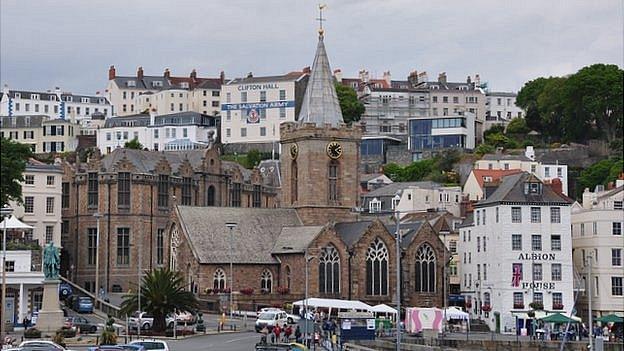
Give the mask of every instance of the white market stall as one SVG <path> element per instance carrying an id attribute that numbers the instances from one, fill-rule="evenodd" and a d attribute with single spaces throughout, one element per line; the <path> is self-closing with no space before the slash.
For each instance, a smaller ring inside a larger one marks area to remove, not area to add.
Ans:
<path id="1" fill-rule="evenodd" d="M 468 320 L 469 318 L 469 314 L 453 306 L 449 307 L 445 310 L 445 315 L 447 320 Z"/>
<path id="2" fill-rule="evenodd" d="M 293 302 L 293 306 L 297 306 L 301 309 L 302 308 L 313 309 L 324 308 L 329 310 L 329 314 L 331 315 L 332 311 L 341 312 L 359 311 L 366 312 L 373 312 L 373 307 L 367 304 L 357 300 L 345 300 L 333 299 L 313 298 L 309 298 L 306 300 L 301 300 Z"/>

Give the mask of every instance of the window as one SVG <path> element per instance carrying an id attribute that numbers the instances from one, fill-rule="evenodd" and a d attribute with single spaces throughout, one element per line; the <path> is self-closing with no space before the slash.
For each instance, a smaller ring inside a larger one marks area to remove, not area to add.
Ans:
<path id="1" fill-rule="evenodd" d="M 480 225 L 480 221 L 481 215 L 480 217 L 480 212 L 478 209 L 476 212 L 476 224 L 477 226 Z"/>
<path id="2" fill-rule="evenodd" d="M 252 199 L 252 207 L 257 208 L 261 207 L 261 196 L 262 192 L 261 189 L 261 185 L 256 185 L 258 184 L 254 185 L 253 184 Z"/>
<path id="3" fill-rule="evenodd" d="M 388 264 L 389 254 L 386 245 L 377 237 L 371 244 L 368 249 L 366 257 L 366 283 L 367 289 L 366 291 L 367 295 L 388 295 Z"/>
<path id="4" fill-rule="evenodd" d="M 24 176 L 25 184 L 30 185 L 34 185 L 34 175 L 26 175 Z"/>
<path id="5" fill-rule="evenodd" d="M 486 239 L 485 235 L 483 238 L 483 252 L 486 252 L 487 248 Z"/>
<path id="6" fill-rule="evenodd" d="M 581 223 L 581 228 L 580 233 L 581 231 L 581 236 L 584 236 L 585 234 L 585 223 Z"/>
<path id="7" fill-rule="evenodd" d="M 186 128 L 184 128 L 182 129 L 183 133 L 183 138 L 188 138 L 188 129 Z"/>
<path id="8" fill-rule="evenodd" d="M 179 111 L 183 111 L 183 103 L 179 103 Z"/>
<path id="9" fill-rule="evenodd" d="M 11 261 L 6 260 L 8 261 L 5 261 L 5 271 L 8 272 L 14 272 L 15 270 L 15 261 L 11 260 Z"/>
<path id="10" fill-rule="evenodd" d="M 234 207 L 241 207 L 241 183 L 233 183 L 231 189 L 231 206 Z"/>
<path id="11" fill-rule="evenodd" d="M 266 136 L 266 127 L 260 127 L 260 136 Z"/>
<path id="12" fill-rule="evenodd" d="M 614 200 L 613 205 L 614 210 L 622 210 L 623 208 L 623 201 L 615 201 Z"/>
<path id="13" fill-rule="evenodd" d="M 468 262 L 470 265 L 471 261 L 471 256 L 472 252 L 469 252 L 468 255 Z"/>
<path id="14" fill-rule="evenodd" d="M 522 249 L 522 235 L 520 234 L 512 234 L 512 250 L 517 251 L 523 250 Z"/>
<path id="15" fill-rule="evenodd" d="M 562 279 L 562 265 L 558 263 L 553 263 L 551 266 L 551 280 L 554 281 L 561 281 Z"/>
<path id="16" fill-rule="evenodd" d="M 540 303 L 543 305 L 543 293 L 541 292 L 534 292 L 533 295 L 533 302 Z"/>
<path id="17" fill-rule="evenodd" d="M 623 287 L 622 282 L 623 278 L 621 277 L 611 277 L 612 293 L 612 295 L 617 296 L 622 296 L 623 294 Z"/>
<path id="18" fill-rule="evenodd" d="M 154 129 L 153 132 L 154 138 L 157 139 L 159 138 L 159 129 Z"/>
<path id="19" fill-rule="evenodd" d="M 231 137 L 231 130 L 230 128 L 226 128 L 226 137 Z"/>
<path id="20" fill-rule="evenodd" d="M 240 97 L 241 102 L 243 103 L 247 102 L 247 92 L 241 92 Z"/>
<path id="21" fill-rule="evenodd" d="M 449 250 L 451 254 L 456 254 L 457 252 L 457 241 L 453 240 L 449 241 Z"/>
<path id="22" fill-rule="evenodd" d="M 593 235 L 597 235 L 597 222 L 593 222 L 592 225 L 592 229 Z"/>
<path id="23" fill-rule="evenodd" d="M 540 263 L 533 263 L 532 267 L 533 269 L 533 280 L 540 281 L 541 281 L 543 277 L 542 264 Z"/>
<path id="24" fill-rule="evenodd" d="M 561 223 L 561 217 L 560 208 L 558 207 L 551 207 L 550 210 L 550 217 L 551 223 Z"/>
<path id="25" fill-rule="evenodd" d="M 519 287 L 520 283 L 523 279 L 523 267 L 522 263 L 513 263 L 512 266 L 512 286 L 515 287 Z"/>
<path id="26" fill-rule="evenodd" d="M 247 129 L 245 128 L 241 128 L 240 131 L 240 136 L 242 137 L 246 137 L 247 135 Z"/>
<path id="27" fill-rule="evenodd" d="M 499 223 L 499 207 L 496 207 L 495 212 L 495 217 L 496 223 Z"/>
<path id="28" fill-rule="evenodd" d="M 622 233 L 622 223 L 620 222 L 613 222 L 612 225 L 612 235 L 621 235 Z"/>
<path id="29" fill-rule="evenodd" d="M 182 191 L 181 204 L 183 205 L 187 205 L 187 206 L 192 204 L 192 178 L 188 177 L 183 177 L 182 180 Z"/>
<path id="30" fill-rule="evenodd" d="M 46 181 L 46 185 L 51 186 L 53 186 L 55 181 L 55 177 L 53 176 L 47 176 Z"/>
<path id="31" fill-rule="evenodd" d="M 478 236 L 477 239 L 477 252 L 480 252 L 481 246 L 481 237 Z"/>
<path id="32" fill-rule="evenodd" d="M 118 189 L 118 208 L 126 208 L 130 207 L 130 195 L 131 197 L 130 184 L 131 180 L 129 172 L 118 172 L 118 184 L 117 182 Z"/>
<path id="33" fill-rule="evenodd" d="M 289 291 L 291 288 L 291 271 L 290 266 L 286 265 L 285 268 L 285 275 L 286 287 Z"/>
<path id="34" fill-rule="evenodd" d="M 87 264 L 90 265 L 95 265 L 96 260 L 97 248 L 97 228 L 88 228 L 87 231 Z"/>
<path id="35" fill-rule="evenodd" d="M 521 207 L 512 207 L 511 210 L 512 219 L 512 223 L 521 223 L 522 219 L 521 216 Z"/>
<path id="36" fill-rule="evenodd" d="M 280 90 L 279 93 L 279 100 L 281 101 L 286 100 L 286 90 Z"/>
<path id="37" fill-rule="evenodd" d="M 117 256 L 116 261 L 117 265 L 128 265 L 130 262 L 130 240 L 129 236 L 130 230 L 129 228 L 117 228 Z"/>
<path id="38" fill-rule="evenodd" d="M 34 211 L 34 197 L 30 196 L 25 196 L 24 199 L 24 205 L 25 213 L 33 213 Z"/>
<path id="39" fill-rule="evenodd" d="M 54 212 L 54 197 L 46 197 L 46 213 L 49 214 L 53 214 Z"/>
<path id="40" fill-rule="evenodd" d="M 612 249 L 612 266 L 622 266 L 622 249 L 618 248 L 616 249 Z"/>
<path id="41" fill-rule="evenodd" d="M 89 174 L 88 172 L 88 208 L 97 208 L 98 206 L 98 174 L 94 172 L 90 172 Z"/>
<path id="42" fill-rule="evenodd" d="M 514 309 L 523 309 L 524 307 L 524 296 L 522 292 L 514 292 L 513 295 L 513 303 Z"/>
<path id="43" fill-rule="evenodd" d="M 216 290 L 223 291 L 226 287 L 226 276 L 224 272 L 221 268 L 218 268 L 213 275 L 213 288 L 216 292 Z"/>
<path id="44" fill-rule="evenodd" d="M 552 305 L 553 309 L 560 310 L 558 309 L 563 309 L 563 298 L 562 293 L 558 292 L 553 292 L 552 295 Z"/>
<path id="45" fill-rule="evenodd" d="M 483 264 L 483 280 L 487 280 L 487 265 L 485 264 Z"/>
<path id="46" fill-rule="evenodd" d="M 260 91 L 260 102 L 266 102 L 266 91 Z"/>
<path id="47" fill-rule="evenodd" d="M 158 180 L 158 207 L 163 208 L 167 208 L 168 206 L 169 194 L 169 177 L 168 175 L 164 175 L 160 174 Z"/>
<path id="48" fill-rule="evenodd" d="M 268 270 L 266 269 L 262 272 L 261 277 L 261 290 L 264 291 L 268 292 L 272 292 L 272 273 Z"/>
<path id="49" fill-rule="evenodd" d="M 157 228 L 156 247 L 156 264 L 161 265 L 164 263 L 164 232 L 165 230 L 161 228 Z"/>
<path id="50" fill-rule="evenodd" d="M 418 248 L 416 253 L 415 274 L 415 292 L 436 292 L 436 258 L 433 249 L 428 244 L 423 244 Z"/>
<path id="51" fill-rule="evenodd" d="M 323 248 L 319 256 L 319 293 L 336 294 L 340 292 L 340 258 L 337 249 L 333 246 L 329 246 L 324 248 Z"/>
<path id="52" fill-rule="evenodd" d="M 52 242 L 53 242 L 54 230 L 54 226 L 47 225 L 45 228 L 45 242 L 46 244 Z"/>
<path id="53" fill-rule="evenodd" d="M 335 159 L 329 162 L 328 173 L 328 192 L 329 201 L 338 201 L 338 196 L 339 198 L 338 191 L 339 191 L 338 186 L 338 180 L 339 176 L 338 163 Z"/>
<path id="54" fill-rule="evenodd" d="M 542 249 L 542 240 L 541 235 L 532 235 L 532 250 L 535 251 L 541 251 Z"/>
<path id="55" fill-rule="evenodd" d="M 477 264 L 477 280 L 481 280 L 481 265 L 479 264 Z"/>
<path id="56" fill-rule="evenodd" d="M 531 207 L 531 223 L 540 223 L 541 221 L 541 208 L 539 207 Z"/>

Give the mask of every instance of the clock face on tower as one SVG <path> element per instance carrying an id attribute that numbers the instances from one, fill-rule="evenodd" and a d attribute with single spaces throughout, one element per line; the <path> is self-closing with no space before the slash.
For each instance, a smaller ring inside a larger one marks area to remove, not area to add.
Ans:
<path id="1" fill-rule="evenodd" d="M 337 142 L 333 141 L 333 142 L 328 143 L 326 150 L 328 156 L 333 159 L 337 159 L 341 157 L 343 150 L 342 151 L 342 146 Z"/>
<path id="2" fill-rule="evenodd" d="M 298 155 L 298 145 L 296 144 L 292 144 L 290 148 L 290 154 L 292 158 L 292 159 L 296 159 Z"/>

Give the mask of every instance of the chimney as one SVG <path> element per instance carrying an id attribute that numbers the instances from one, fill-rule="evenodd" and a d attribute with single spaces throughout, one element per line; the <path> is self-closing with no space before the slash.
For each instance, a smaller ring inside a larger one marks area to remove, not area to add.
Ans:
<path id="1" fill-rule="evenodd" d="M 143 68 L 140 66 L 139 65 L 137 72 L 137 77 L 139 80 L 143 79 L 144 75 L 143 72 Z"/>
<path id="2" fill-rule="evenodd" d="M 416 87 L 419 83 L 419 75 L 417 71 L 415 70 L 409 74 L 408 79 L 407 79 L 410 84 L 412 87 Z"/>
<path id="3" fill-rule="evenodd" d="M 220 74 L 220 78 L 221 84 L 223 84 L 225 80 L 225 75 L 224 71 L 221 71 Z"/>
<path id="4" fill-rule="evenodd" d="M 447 83 L 447 79 L 446 72 L 443 72 L 439 74 L 438 78 L 438 82 L 442 84 L 446 84 Z"/>
<path id="5" fill-rule="evenodd" d="M 359 71 L 359 78 L 363 83 L 367 83 L 369 80 L 369 72 L 363 69 Z"/>
<path id="6" fill-rule="evenodd" d="M 250 71 L 247 75 L 247 78 L 252 78 L 253 77 L 253 73 L 251 72 Z"/>
<path id="7" fill-rule="evenodd" d="M 306 74 L 310 74 L 311 73 L 311 69 L 310 66 L 307 66 L 303 68 L 302 71 L 302 72 Z"/>
<path id="8" fill-rule="evenodd" d="M 560 195 L 563 195 L 562 187 L 562 183 L 560 179 L 558 178 L 554 178 L 546 185 L 550 186 L 553 191 Z"/>
<path id="9" fill-rule="evenodd" d="M 337 82 L 342 82 L 343 75 L 342 74 L 341 69 L 335 69 L 334 72 L 334 76 Z"/>
<path id="10" fill-rule="evenodd" d="M 385 71 L 383 74 L 383 78 L 390 87 L 391 85 L 391 75 L 390 71 Z"/>
<path id="11" fill-rule="evenodd" d="M 116 76 L 116 71 L 114 65 L 109 66 L 108 77 L 109 80 L 113 80 Z"/>
<path id="12" fill-rule="evenodd" d="M 170 72 L 169 68 L 167 68 L 164 70 L 163 77 L 166 78 L 170 78 Z"/>
<path id="13" fill-rule="evenodd" d="M 535 154 L 534 147 L 532 146 L 527 146 L 525 152 L 525 156 L 533 161 L 535 160 Z"/>
<path id="14" fill-rule="evenodd" d="M 196 69 L 195 70 L 194 68 L 190 74 L 190 79 L 191 77 L 194 81 L 197 77 L 197 74 Z"/>
<path id="15" fill-rule="evenodd" d="M 424 71 L 418 74 L 418 82 L 421 83 L 426 83 L 428 80 L 427 72 L 425 71 Z"/>
<path id="16" fill-rule="evenodd" d="M 480 82 L 480 78 L 479 74 L 476 74 L 475 77 L 475 87 L 480 87 L 481 83 Z"/>
<path id="17" fill-rule="evenodd" d="M 466 80 L 467 84 L 471 84 L 471 77 L 469 76 L 468 75 Z"/>

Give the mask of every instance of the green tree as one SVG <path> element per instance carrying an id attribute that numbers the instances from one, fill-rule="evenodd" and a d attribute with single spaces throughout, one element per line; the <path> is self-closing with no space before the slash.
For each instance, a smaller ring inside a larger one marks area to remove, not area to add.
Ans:
<path id="1" fill-rule="evenodd" d="M 474 149 L 474 153 L 480 156 L 482 156 L 485 154 L 487 154 L 494 153 L 496 149 L 491 145 L 487 144 L 480 144 Z"/>
<path id="2" fill-rule="evenodd" d="M 136 137 L 129 141 L 128 141 L 124 144 L 124 148 L 140 150 L 143 150 L 144 146 L 139 142 L 137 137 Z"/>
<path id="3" fill-rule="evenodd" d="M 258 165 L 262 159 L 262 156 L 259 150 L 255 149 L 253 149 L 248 152 L 246 156 L 248 165 L 249 167 L 247 168 L 252 168 Z"/>
<path id="4" fill-rule="evenodd" d="M 498 133 L 501 134 L 503 134 L 505 130 L 505 128 L 503 125 L 497 124 L 490 127 L 490 128 L 484 131 L 484 138 L 486 138 L 490 135 Z"/>
<path id="5" fill-rule="evenodd" d="M 21 144 L 5 138 L 1 138 L 0 143 L 0 177 L 1 181 L 0 190 L 0 206 L 6 204 L 11 200 L 22 203 L 22 190 L 21 183 L 23 180 L 23 173 L 29 158 L 32 154 L 30 147 L 25 144 Z"/>
<path id="6" fill-rule="evenodd" d="M 142 305 L 140 309 L 154 315 L 154 320 L 152 328 L 156 332 L 161 332 L 165 330 L 166 326 L 166 316 L 176 310 L 182 312 L 192 312 L 198 307 L 198 303 L 194 295 L 189 291 L 185 291 L 183 277 L 177 272 L 172 271 L 167 268 L 159 268 L 147 273 L 142 279 L 142 284 L 140 292 Z M 138 294 L 126 294 L 121 305 L 121 312 L 130 315 L 138 310 Z"/>
<path id="7" fill-rule="evenodd" d="M 566 78 L 555 77 L 548 80 L 543 90 L 537 99 L 538 108 L 541 118 L 541 128 L 540 132 L 545 135 L 558 139 L 568 135 L 572 134 L 564 123 L 565 103 L 565 84 Z"/>
<path id="8" fill-rule="evenodd" d="M 365 108 L 362 102 L 358 99 L 357 94 L 354 89 L 348 86 L 338 83 L 335 84 L 337 96 L 339 100 L 341 110 L 343 115 L 343 119 L 346 124 L 351 124 L 352 122 L 359 121 L 361 116 L 364 112 Z"/>
<path id="9" fill-rule="evenodd" d="M 523 118 L 518 117 L 511 120 L 509 124 L 507 126 L 506 133 L 513 134 L 525 134 L 529 132 L 530 131 L 528 127 L 527 126 L 526 120 Z"/>
<path id="10" fill-rule="evenodd" d="M 621 158 L 617 157 L 617 158 L 604 159 L 583 170 L 580 175 L 578 180 L 579 188 L 582 192 L 584 188 L 589 188 L 591 192 L 598 184 L 606 185 L 610 182 L 614 182 L 623 171 L 624 163 Z"/>
<path id="11" fill-rule="evenodd" d="M 538 98 L 543 91 L 545 86 L 551 78 L 545 78 L 541 77 L 527 82 L 518 93 L 516 100 L 517 105 L 525 110 L 525 117 L 528 128 L 541 132 L 543 131 L 540 113 L 538 107 Z"/>

